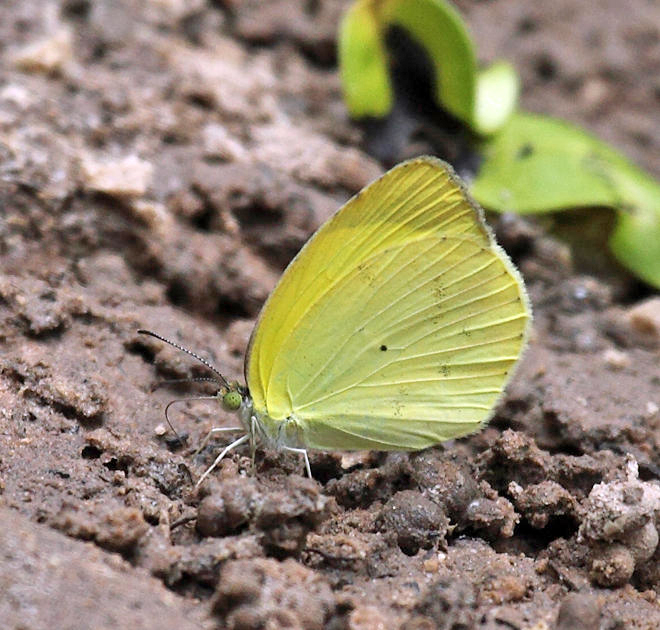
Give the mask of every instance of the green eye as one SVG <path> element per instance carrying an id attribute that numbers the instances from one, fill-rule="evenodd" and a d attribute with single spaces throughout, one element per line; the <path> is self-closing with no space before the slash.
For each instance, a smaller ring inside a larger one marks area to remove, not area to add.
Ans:
<path id="1" fill-rule="evenodd" d="M 228 411 L 235 411 L 239 409 L 241 405 L 242 399 L 241 394 L 235 390 L 231 390 L 223 395 L 222 400 L 223 407 Z"/>

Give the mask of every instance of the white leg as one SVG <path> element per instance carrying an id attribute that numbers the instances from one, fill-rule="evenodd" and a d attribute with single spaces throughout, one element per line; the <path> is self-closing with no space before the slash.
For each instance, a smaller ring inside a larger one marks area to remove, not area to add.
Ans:
<path id="1" fill-rule="evenodd" d="M 219 433 L 241 431 L 244 429 L 241 427 L 218 427 L 210 430 L 200 444 L 197 450 L 194 452 L 193 457 L 198 455 L 205 447 L 208 443 L 213 434 Z"/>
<path id="2" fill-rule="evenodd" d="M 297 448 L 285 446 L 284 445 L 283 449 L 288 451 L 297 453 L 303 455 L 307 474 L 310 479 L 313 479 L 310 466 L 307 450 L 302 448 Z"/>
<path id="3" fill-rule="evenodd" d="M 256 416 L 252 414 L 250 421 L 250 442 L 251 464 L 252 474 L 256 473 L 255 459 L 256 455 Z"/>
<path id="4" fill-rule="evenodd" d="M 221 452 L 216 458 L 211 466 L 205 471 L 196 484 L 195 487 L 198 488 L 206 478 L 215 468 L 219 463 L 229 452 L 243 443 L 251 437 L 247 434 L 241 437 L 230 444 L 224 448 Z"/>

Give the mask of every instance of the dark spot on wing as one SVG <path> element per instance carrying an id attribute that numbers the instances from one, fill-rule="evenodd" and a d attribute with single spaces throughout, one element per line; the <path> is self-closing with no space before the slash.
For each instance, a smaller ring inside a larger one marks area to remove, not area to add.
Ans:
<path id="1" fill-rule="evenodd" d="M 380 350 L 382 351 L 386 351 L 388 350 L 387 346 L 383 344 L 383 345 L 380 346 Z"/>

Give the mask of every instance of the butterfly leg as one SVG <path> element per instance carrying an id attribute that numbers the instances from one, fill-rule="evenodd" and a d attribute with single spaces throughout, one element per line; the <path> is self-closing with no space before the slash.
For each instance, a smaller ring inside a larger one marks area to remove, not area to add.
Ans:
<path id="1" fill-rule="evenodd" d="M 243 443 L 250 438 L 250 434 L 246 434 L 236 440 L 224 448 L 221 452 L 216 458 L 212 464 L 203 474 L 197 482 L 195 486 L 198 488 L 206 478 L 215 468 L 219 463 L 229 452 Z"/>
<path id="2" fill-rule="evenodd" d="M 251 465 L 252 473 L 254 474 L 256 470 L 255 462 L 256 452 L 256 440 L 257 420 L 255 415 L 251 415 L 250 424 L 250 443 Z"/>
<path id="3" fill-rule="evenodd" d="M 309 478 L 313 479 L 307 451 L 306 449 L 286 446 L 282 446 L 283 450 L 297 453 L 302 455 L 304 459 L 306 471 Z"/>
<path id="4" fill-rule="evenodd" d="M 245 430 L 241 427 L 218 427 L 210 430 L 202 441 L 200 445 L 196 450 L 193 455 L 193 457 L 197 456 L 206 446 L 213 435 L 217 433 L 232 432 Z"/>

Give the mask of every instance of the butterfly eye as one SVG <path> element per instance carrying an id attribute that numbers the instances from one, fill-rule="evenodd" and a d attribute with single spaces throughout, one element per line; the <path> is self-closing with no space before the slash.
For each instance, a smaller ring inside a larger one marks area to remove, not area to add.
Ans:
<path id="1" fill-rule="evenodd" d="M 241 405 L 242 400 L 242 396 L 238 391 L 234 390 L 230 390 L 223 395 L 222 400 L 222 404 L 225 410 L 230 411 L 235 411 L 239 409 Z"/>

